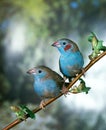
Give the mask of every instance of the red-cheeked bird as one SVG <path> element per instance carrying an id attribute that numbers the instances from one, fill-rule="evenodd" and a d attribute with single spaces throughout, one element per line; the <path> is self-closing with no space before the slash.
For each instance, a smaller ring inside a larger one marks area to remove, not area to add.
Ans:
<path id="1" fill-rule="evenodd" d="M 83 57 L 76 43 L 68 39 L 64 38 L 59 40 L 58 40 L 51 45 L 55 47 L 59 50 L 60 54 L 59 63 L 60 70 L 65 78 L 68 78 L 70 82 L 77 74 L 81 73 L 82 69 L 84 71 L 83 69 L 84 61 Z"/>

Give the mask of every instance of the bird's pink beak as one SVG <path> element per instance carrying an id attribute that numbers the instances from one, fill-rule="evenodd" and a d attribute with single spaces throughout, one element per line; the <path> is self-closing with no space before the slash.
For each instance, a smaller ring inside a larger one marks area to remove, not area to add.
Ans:
<path id="1" fill-rule="evenodd" d="M 36 69 L 34 68 L 31 69 L 26 72 L 29 74 L 35 74 L 36 73 Z"/>
<path id="2" fill-rule="evenodd" d="M 51 45 L 55 47 L 60 47 L 60 43 L 56 41 L 57 42 L 55 42 Z"/>

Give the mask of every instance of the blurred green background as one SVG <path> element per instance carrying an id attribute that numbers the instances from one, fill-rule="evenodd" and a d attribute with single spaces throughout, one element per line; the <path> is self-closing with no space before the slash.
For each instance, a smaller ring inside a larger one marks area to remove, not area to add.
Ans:
<path id="1" fill-rule="evenodd" d="M 86 66 L 89 62 L 88 56 L 91 52 L 91 46 L 87 40 L 89 35 L 91 31 L 95 32 L 99 38 L 103 40 L 105 46 L 106 36 L 106 0 L 0 0 L 0 129 L 5 126 L 16 118 L 13 112 L 11 112 L 10 107 L 12 105 L 24 104 L 28 106 L 33 109 L 39 104 L 40 100 L 38 96 L 34 93 L 33 86 L 33 78 L 26 74 L 26 71 L 31 68 L 38 65 L 45 65 L 51 68 L 61 74 L 59 70 L 58 64 L 59 54 L 51 45 L 55 40 L 65 37 L 71 39 L 77 43 L 84 56 L 85 64 Z M 14 130 L 52 130 L 102 130 L 106 130 L 106 100 L 105 102 L 106 94 L 106 82 L 105 84 L 106 76 L 106 57 L 93 66 L 86 74 L 85 80 L 88 85 L 92 88 L 88 95 L 84 94 L 70 95 L 66 98 L 62 97 L 52 104 L 44 111 L 42 111 L 36 114 L 36 120 L 29 119 L 25 122 L 20 124 L 11 130 Z"/>

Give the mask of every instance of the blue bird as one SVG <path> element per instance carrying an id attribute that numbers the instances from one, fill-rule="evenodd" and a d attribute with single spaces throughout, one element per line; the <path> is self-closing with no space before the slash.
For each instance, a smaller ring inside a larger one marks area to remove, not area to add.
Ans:
<path id="1" fill-rule="evenodd" d="M 77 74 L 81 73 L 82 69 L 83 71 L 84 60 L 82 55 L 77 45 L 72 41 L 68 39 L 64 38 L 59 40 L 58 40 L 51 45 L 58 48 L 56 49 L 60 50 L 59 51 L 61 55 L 60 54 L 59 63 L 60 71 L 61 71 L 64 77 L 64 79 L 68 78 L 70 82 Z"/>
<path id="2" fill-rule="evenodd" d="M 58 96 L 62 91 L 64 94 L 64 87 L 65 89 L 64 84 L 65 82 L 63 78 L 57 73 L 49 68 L 45 66 L 37 66 L 39 67 L 35 67 L 27 71 L 28 74 L 32 74 L 34 78 L 34 89 L 38 96 L 39 96 L 43 99 L 40 104 L 40 107 L 43 108 L 44 108 L 45 104 L 45 99 L 52 98 Z M 66 94 L 66 91 L 65 92 Z"/>

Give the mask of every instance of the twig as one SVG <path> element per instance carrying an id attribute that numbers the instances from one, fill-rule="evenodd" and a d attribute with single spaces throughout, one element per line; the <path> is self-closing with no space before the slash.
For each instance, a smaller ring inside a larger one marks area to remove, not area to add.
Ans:
<path id="1" fill-rule="evenodd" d="M 84 69 L 84 73 L 85 72 L 90 68 L 98 61 L 103 57 L 106 55 L 106 51 L 104 52 L 98 56 L 98 57 L 91 61 L 90 62 Z M 17 119 L 15 120 L 4 128 L 1 130 L 8 130 L 12 128 L 23 121 L 25 120 Z M 72 82 L 71 81 L 68 87 L 69 90 L 77 81 L 83 74 L 83 72 L 81 73 L 75 78 L 74 79 Z M 60 94 L 60 95 L 56 97 L 49 100 L 47 101 L 49 102 L 46 102 L 45 106 L 49 105 L 51 103 L 57 99 L 64 94 Z M 42 109 L 39 107 L 36 108 L 32 111 L 35 113 L 36 113 Z M 26 115 L 26 119 L 30 116 Z"/>

